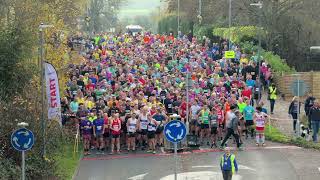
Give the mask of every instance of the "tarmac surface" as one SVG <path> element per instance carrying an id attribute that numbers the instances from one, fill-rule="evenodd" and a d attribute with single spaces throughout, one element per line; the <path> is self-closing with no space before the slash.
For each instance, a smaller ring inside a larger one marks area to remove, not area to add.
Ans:
<path id="1" fill-rule="evenodd" d="M 294 146 L 290 146 L 267 142 L 267 147 L 257 147 L 250 142 L 246 146 L 243 151 L 233 151 L 236 155 L 239 166 L 239 171 L 232 180 L 320 180 L 320 152 L 301 148 Z M 156 154 L 149 154 L 144 152 L 128 153 L 123 152 L 119 155 L 99 155 L 94 154 L 83 158 L 80 163 L 78 171 L 74 179 L 79 180 L 170 180 L 174 179 L 175 158 L 172 154 L 159 152 Z M 179 153 L 177 166 L 178 180 L 222 180 L 222 177 L 219 166 L 219 160 L 223 153 L 220 149 L 201 148 L 200 150 L 196 150 Z"/>

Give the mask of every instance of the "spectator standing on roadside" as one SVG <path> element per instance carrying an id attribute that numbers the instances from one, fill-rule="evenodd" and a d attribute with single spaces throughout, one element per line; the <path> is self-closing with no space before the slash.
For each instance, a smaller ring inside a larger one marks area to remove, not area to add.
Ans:
<path id="1" fill-rule="evenodd" d="M 294 96 L 292 100 L 290 106 L 289 104 L 289 108 L 288 113 L 290 118 L 291 116 L 293 120 L 293 130 L 295 134 L 297 132 L 296 127 L 297 129 L 297 123 L 298 115 L 299 113 L 297 112 L 300 112 L 299 100 L 297 96 Z"/>
<path id="2" fill-rule="evenodd" d="M 225 180 L 232 180 L 232 177 L 235 172 L 238 172 L 238 167 L 236 159 L 234 154 L 231 154 L 231 151 L 229 147 L 227 147 L 226 146 L 224 155 L 221 157 L 220 162 L 220 167 L 222 172 L 223 178 Z"/>
<path id="3" fill-rule="evenodd" d="M 274 83 L 273 82 L 269 88 L 268 95 L 269 97 L 268 98 L 270 102 L 270 111 L 272 115 L 274 111 L 275 102 L 277 98 L 277 89 Z"/>
<path id="4" fill-rule="evenodd" d="M 314 101 L 314 105 L 311 109 L 310 112 L 312 128 L 313 128 L 313 140 L 316 144 L 318 141 L 318 134 L 320 126 L 320 104 L 318 100 L 316 100 Z"/>
<path id="5" fill-rule="evenodd" d="M 311 122 L 311 120 L 310 111 L 314 104 L 315 98 L 314 96 L 313 98 L 312 92 L 309 92 L 308 95 L 307 99 L 305 101 L 305 108 L 304 106 L 305 113 L 308 118 L 308 125 L 310 130 L 312 129 Z"/>

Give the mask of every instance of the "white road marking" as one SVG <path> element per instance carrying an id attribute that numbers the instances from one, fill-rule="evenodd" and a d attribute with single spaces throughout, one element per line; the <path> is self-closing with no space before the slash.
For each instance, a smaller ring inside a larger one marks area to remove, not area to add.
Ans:
<path id="1" fill-rule="evenodd" d="M 192 166 L 192 168 L 216 168 L 220 166 L 218 166 L 204 165 L 200 166 Z"/>
<path id="2" fill-rule="evenodd" d="M 128 180 L 143 180 L 144 178 L 148 173 L 144 173 L 146 174 L 142 174 L 138 175 L 128 178 Z"/>
<path id="3" fill-rule="evenodd" d="M 239 167 L 238 165 L 239 169 L 247 170 L 256 171 L 256 169 L 243 165 L 239 165 Z"/>
<path id="4" fill-rule="evenodd" d="M 295 146 L 268 146 L 264 147 L 264 149 L 301 149 L 301 147 Z"/>
<path id="5" fill-rule="evenodd" d="M 214 180 L 223 180 L 222 174 L 221 172 L 205 171 L 199 171 L 197 172 L 186 172 L 177 174 L 177 180 Z M 170 180 L 174 179 L 174 174 L 172 174 L 161 178 L 160 180 Z M 236 174 L 231 178 L 234 180 L 241 180 L 242 178 L 240 175 Z"/>
<path id="6" fill-rule="evenodd" d="M 318 167 L 319 173 L 320 171 L 320 167 Z"/>
<path id="7" fill-rule="evenodd" d="M 221 168 L 218 166 L 206 165 L 203 165 L 199 166 L 192 166 L 192 168 Z M 243 170 L 247 170 L 256 171 L 256 169 L 243 165 L 239 165 L 238 168 Z"/>

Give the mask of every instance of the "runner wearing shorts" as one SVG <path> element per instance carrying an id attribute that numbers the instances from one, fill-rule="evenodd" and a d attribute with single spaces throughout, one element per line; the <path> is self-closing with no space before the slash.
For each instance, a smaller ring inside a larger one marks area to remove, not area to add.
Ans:
<path id="1" fill-rule="evenodd" d="M 135 148 L 136 135 L 136 131 L 138 128 L 138 119 L 137 121 L 136 116 L 135 114 L 132 114 L 128 115 L 127 127 L 128 145 L 127 150 L 130 151 L 130 147 L 132 151 L 133 151 L 137 150 Z"/>
<path id="2" fill-rule="evenodd" d="M 121 125 L 121 121 L 119 117 L 119 113 L 116 113 L 115 115 L 114 113 L 110 120 L 111 139 L 111 150 L 110 154 L 112 155 L 114 152 L 114 146 L 116 142 L 117 149 L 117 153 L 120 154 L 120 141 Z"/>
<path id="3" fill-rule="evenodd" d="M 217 114 L 218 128 L 218 140 L 222 140 L 223 136 L 222 132 L 225 126 L 224 123 L 224 113 L 222 109 L 223 106 L 220 103 L 217 107 L 216 114 Z"/>
<path id="4" fill-rule="evenodd" d="M 140 126 L 139 127 L 139 132 L 140 136 L 139 134 L 140 145 L 142 146 L 142 150 L 144 150 L 146 147 L 147 136 L 148 128 L 149 121 L 148 120 L 148 107 L 146 106 L 144 106 L 141 110 L 138 120 Z"/>
<path id="5" fill-rule="evenodd" d="M 155 119 L 151 118 L 151 116 L 148 116 L 148 126 L 147 124 L 148 134 L 147 133 L 148 140 L 149 150 L 147 152 L 151 153 L 151 151 L 154 155 L 156 153 L 155 134 L 158 123 Z"/>
<path id="6" fill-rule="evenodd" d="M 200 129 L 201 127 L 200 134 L 200 139 L 202 145 L 203 143 L 205 138 L 209 137 L 210 132 L 209 123 L 209 119 L 210 111 L 207 105 L 204 105 L 202 109 L 199 113 L 198 115 L 199 117 Z M 209 141 L 207 141 L 207 145 L 209 145 Z"/>
<path id="7" fill-rule="evenodd" d="M 90 148 L 90 144 L 92 133 L 92 125 L 91 121 L 89 121 L 84 115 L 82 118 L 81 116 L 80 128 L 82 132 L 82 136 L 84 145 L 84 155 L 88 155 L 90 154 L 89 150 Z"/>
<path id="8" fill-rule="evenodd" d="M 108 113 L 104 113 L 104 133 L 103 135 L 105 143 L 105 149 L 107 149 L 109 147 L 110 143 L 110 127 Z"/>
<path id="9" fill-rule="evenodd" d="M 257 106 L 259 107 L 256 108 L 257 112 L 254 115 L 254 121 L 256 125 L 256 145 L 258 146 L 260 145 L 265 146 L 265 138 L 264 133 L 266 118 L 269 117 L 266 113 L 262 112 L 262 107 Z"/>
<path id="10" fill-rule="evenodd" d="M 104 131 L 104 119 L 102 117 L 101 113 L 98 113 L 98 118 L 93 121 L 93 134 L 96 139 L 96 143 L 97 153 L 98 154 L 100 150 L 101 155 L 102 154 L 104 153 L 104 137 L 103 139 Z"/>
<path id="11" fill-rule="evenodd" d="M 211 133 L 211 148 L 216 147 L 217 147 L 216 141 L 217 142 L 218 126 L 218 121 L 217 123 L 218 118 L 216 113 L 216 109 L 212 108 L 212 109 L 209 116 L 209 120 L 211 132 L 210 135 Z"/>
<path id="12" fill-rule="evenodd" d="M 244 109 L 243 112 L 243 116 L 244 116 L 246 131 L 245 129 L 246 135 L 246 140 L 248 137 L 248 133 L 251 132 L 251 136 L 253 140 L 254 136 L 254 131 L 253 124 L 254 126 L 253 116 L 255 111 L 253 107 L 253 106 L 250 105 L 250 101 L 248 98 L 246 101 L 247 105 Z"/>
<path id="13" fill-rule="evenodd" d="M 155 114 L 151 117 L 157 121 L 159 125 L 158 125 L 155 133 L 156 135 L 156 144 L 157 144 L 162 147 L 163 147 L 163 135 L 164 125 L 166 121 L 167 117 L 165 113 L 160 110 L 162 109 L 158 108 L 156 114 Z"/>
<path id="14" fill-rule="evenodd" d="M 198 129 L 199 131 L 198 125 L 197 118 L 198 120 L 197 114 L 201 108 L 198 104 L 197 100 L 196 99 L 193 103 L 193 105 L 191 107 L 191 119 L 190 132 L 193 134 L 198 136 Z"/>

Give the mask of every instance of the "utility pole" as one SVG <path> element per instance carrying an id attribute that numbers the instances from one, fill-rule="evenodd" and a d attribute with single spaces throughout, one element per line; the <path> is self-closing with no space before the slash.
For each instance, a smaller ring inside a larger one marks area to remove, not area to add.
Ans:
<path id="1" fill-rule="evenodd" d="M 261 80 L 261 52 L 261 39 L 262 23 L 261 19 L 262 13 L 262 9 L 263 5 L 261 1 L 257 2 L 259 3 L 251 3 L 250 6 L 257 6 L 259 9 L 259 24 L 258 37 L 259 41 L 258 54 L 258 59 L 257 57 L 258 65 L 258 75 L 257 79 L 258 77 L 261 84 Z M 262 92 L 258 93 L 258 101 L 260 101 L 261 97 L 261 93 Z M 261 91 L 261 89 L 258 90 Z"/>

